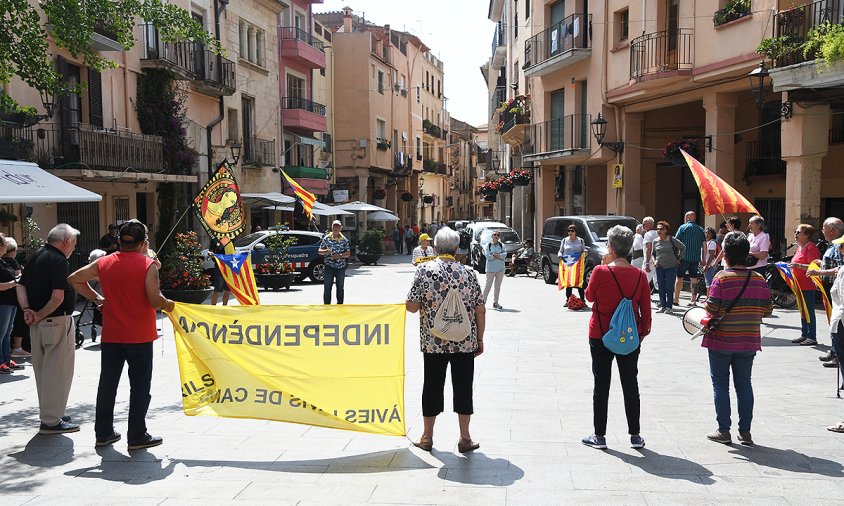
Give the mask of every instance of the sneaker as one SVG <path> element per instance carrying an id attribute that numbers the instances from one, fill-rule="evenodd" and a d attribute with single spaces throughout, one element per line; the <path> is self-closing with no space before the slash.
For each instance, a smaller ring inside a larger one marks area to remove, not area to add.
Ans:
<path id="1" fill-rule="evenodd" d="M 14 358 L 30 358 L 32 354 L 26 351 L 21 348 L 16 348 L 12 351 L 11 356 Z"/>
<path id="2" fill-rule="evenodd" d="M 503 309 L 503 307 L 499 304 L 497 302 L 493 304 L 493 308 L 496 309 Z"/>
<path id="3" fill-rule="evenodd" d="M 836 356 L 834 352 L 830 350 L 826 353 L 828 354 L 819 357 L 819 360 L 823 362 L 828 362 L 831 360 L 836 358 Z"/>
<path id="4" fill-rule="evenodd" d="M 4 363 L 0 363 L 0 374 L 7 374 L 5 375 L 11 374 L 12 370 Z"/>
<path id="5" fill-rule="evenodd" d="M 61 417 L 61 419 L 62 421 L 70 423 L 71 421 L 71 417 L 68 415 Z"/>
<path id="6" fill-rule="evenodd" d="M 7 364 L 8 367 L 12 370 L 20 370 L 24 369 L 24 366 L 20 364 L 17 364 L 14 360 L 10 360 Z"/>
<path id="7" fill-rule="evenodd" d="M 591 435 L 582 439 L 582 443 L 587 446 L 598 449 L 607 449 L 606 440 L 604 436 Z"/>
<path id="8" fill-rule="evenodd" d="M 817 344 L 817 340 L 810 338 L 806 338 L 805 340 L 799 343 L 802 346 L 812 346 Z"/>
<path id="9" fill-rule="evenodd" d="M 97 439 L 94 447 L 102 447 L 111 445 L 115 443 L 121 439 L 121 434 L 114 431 L 111 435 L 103 439 Z"/>
<path id="10" fill-rule="evenodd" d="M 751 446 L 754 444 L 752 438 L 751 434 L 752 433 L 748 432 L 739 431 L 739 433 L 738 440 L 741 445 L 747 446 Z"/>
<path id="11" fill-rule="evenodd" d="M 803 336 L 791 340 L 791 343 L 796 344 L 800 344 L 807 340 L 807 337 Z"/>
<path id="12" fill-rule="evenodd" d="M 660 314 L 665 312 L 665 309 L 661 307 L 659 307 L 655 312 Z"/>
<path id="13" fill-rule="evenodd" d="M 39 434 L 58 434 L 76 432 L 80 430 L 80 426 L 78 424 L 74 424 L 63 421 L 61 421 L 54 426 L 48 426 L 42 422 L 40 426 Z"/>
<path id="14" fill-rule="evenodd" d="M 630 444 L 631 448 L 637 449 L 640 448 L 644 448 L 645 446 L 645 440 L 639 435 L 631 435 L 630 440 Z"/>
<path id="15" fill-rule="evenodd" d="M 145 433 L 144 437 L 140 440 L 135 442 L 130 442 L 128 445 L 128 450 L 135 450 L 148 448 L 157 446 L 163 444 L 163 438 Z"/>
<path id="16" fill-rule="evenodd" d="M 830 368 L 837 368 L 839 365 L 839 361 L 837 357 L 835 357 L 830 360 L 821 364 L 825 367 Z"/>
<path id="17" fill-rule="evenodd" d="M 712 441 L 724 444 L 731 444 L 732 442 L 731 435 L 729 431 L 724 431 L 716 430 L 706 435 L 707 438 Z"/>

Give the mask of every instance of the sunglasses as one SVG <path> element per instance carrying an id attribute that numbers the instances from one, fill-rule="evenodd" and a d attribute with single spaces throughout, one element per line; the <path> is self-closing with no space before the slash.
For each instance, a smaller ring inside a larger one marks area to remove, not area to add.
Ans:
<path id="1" fill-rule="evenodd" d="M 657 231 L 662 231 L 666 229 L 663 227 L 657 227 Z"/>

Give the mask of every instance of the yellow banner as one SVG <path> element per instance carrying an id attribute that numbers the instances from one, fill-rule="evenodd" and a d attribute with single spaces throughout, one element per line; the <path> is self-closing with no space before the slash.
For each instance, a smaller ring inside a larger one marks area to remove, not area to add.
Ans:
<path id="1" fill-rule="evenodd" d="M 175 330 L 184 412 L 188 415 L 208 415 L 224 417 L 264 419 L 397 436 L 405 435 L 404 390 L 404 352 L 405 304 L 373 305 L 208 306 L 177 303 L 169 317 Z"/>

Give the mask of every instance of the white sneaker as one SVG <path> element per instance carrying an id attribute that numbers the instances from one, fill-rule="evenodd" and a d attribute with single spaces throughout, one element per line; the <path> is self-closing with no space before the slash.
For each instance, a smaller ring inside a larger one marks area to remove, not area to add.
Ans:
<path id="1" fill-rule="evenodd" d="M 11 357 L 16 358 L 27 358 L 31 357 L 31 353 L 27 352 L 21 348 L 16 348 L 12 350 Z"/>

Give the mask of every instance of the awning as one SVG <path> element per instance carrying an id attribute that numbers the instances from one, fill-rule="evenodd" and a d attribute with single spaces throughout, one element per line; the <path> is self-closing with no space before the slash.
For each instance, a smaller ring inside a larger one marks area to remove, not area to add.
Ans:
<path id="1" fill-rule="evenodd" d="M 47 203 L 70 202 L 98 202 L 102 200 L 102 196 L 72 184 L 42 169 L 36 163 L 8 160 L 0 160 L 0 199 L 0 203 Z"/>
<path id="2" fill-rule="evenodd" d="M 304 136 L 294 135 L 300 144 L 305 144 L 315 146 L 320 149 L 324 149 L 324 141 L 320 140 L 310 137 Z"/>
<path id="3" fill-rule="evenodd" d="M 264 205 L 277 203 L 280 204 L 287 204 L 295 202 L 295 198 L 276 192 L 270 192 L 266 193 L 242 193 L 241 198 L 245 203 L 253 205 Z"/>

